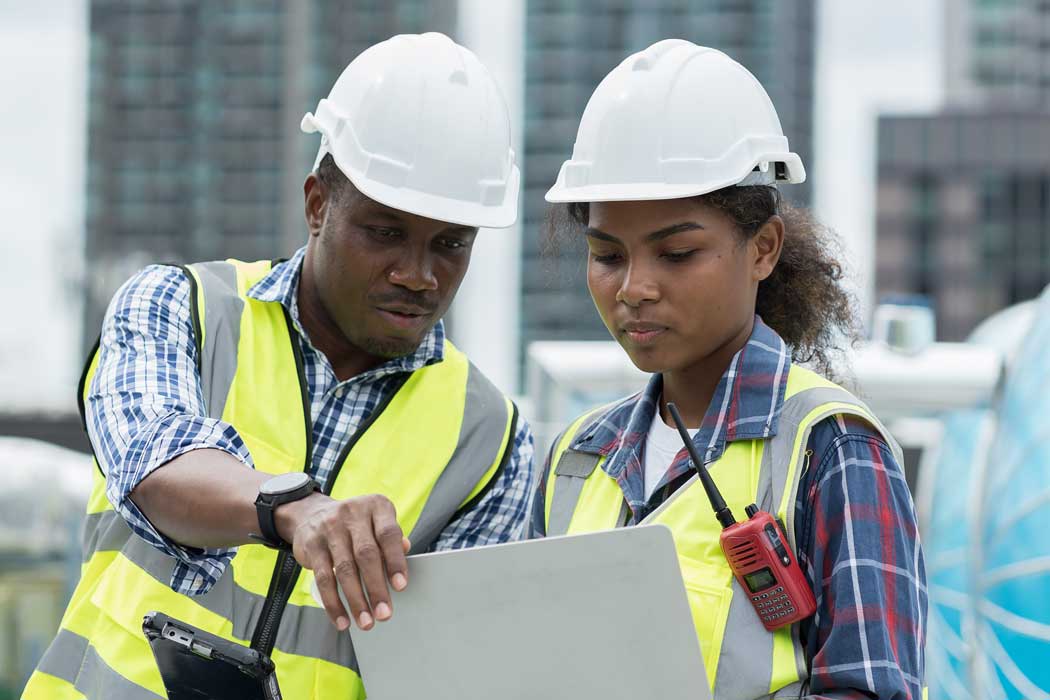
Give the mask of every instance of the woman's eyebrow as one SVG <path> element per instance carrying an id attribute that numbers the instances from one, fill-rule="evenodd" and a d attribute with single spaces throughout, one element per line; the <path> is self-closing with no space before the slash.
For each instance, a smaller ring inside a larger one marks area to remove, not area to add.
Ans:
<path id="1" fill-rule="evenodd" d="M 673 224 L 657 230 L 646 235 L 645 239 L 649 242 L 657 241 L 678 233 L 691 230 L 703 230 L 706 228 L 697 222 L 690 221 Z M 619 238 L 593 227 L 588 226 L 585 230 L 585 235 L 595 239 L 618 243 L 622 242 Z"/>

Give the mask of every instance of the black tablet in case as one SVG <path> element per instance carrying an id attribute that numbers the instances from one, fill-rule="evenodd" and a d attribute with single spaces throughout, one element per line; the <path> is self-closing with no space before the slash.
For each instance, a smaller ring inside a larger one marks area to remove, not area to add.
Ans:
<path id="1" fill-rule="evenodd" d="M 143 631 L 150 644 L 170 700 L 281 700 L 273 662 L 265 655 L 251 648 L 206 632 L 158 612 L 151 612 L 143 618 Z"/>

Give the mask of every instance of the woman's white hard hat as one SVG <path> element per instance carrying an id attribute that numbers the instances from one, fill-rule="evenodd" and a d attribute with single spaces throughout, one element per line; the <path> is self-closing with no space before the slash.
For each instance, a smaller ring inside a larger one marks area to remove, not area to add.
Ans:
<path id="1" fill-rule="evenodd" d="M 603 79 L 589 100 L 581 120 L 571 159 L 562 165 L 556 184 L 545 194 L 548 202 L 634 201 L 678 198 L 705 194 L 728 186 L 804 182 L 805 172 L 800 156 L 791 152 L 774 107 L 764 88 L 748 70 L 722 52 L 678 39 L 668 39 L 626 58 Z"/>
<path id="2" fill-rule="evenodd" d="M 313 168 L 330 152 L 337 165 L 358 190 L 375 201 L 399 210 L 450 223 L 480 227 L 509 227 L 516 221 L 520 175 L 512 145 L 508 106 L 494 78 L 472 52 L 439 33 L 396 36 L 366 49 L 349 64 L 315 111 L 304 116 L 300 128 L 307 133 L 319 132 L 323 139 Z"/>

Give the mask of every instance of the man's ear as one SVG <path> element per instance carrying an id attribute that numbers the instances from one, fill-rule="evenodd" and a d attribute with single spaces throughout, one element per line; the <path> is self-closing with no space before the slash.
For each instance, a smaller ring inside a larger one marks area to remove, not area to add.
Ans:
<path id="1" fill-rule="evenodd" d="M 782 253 L 785 233 L 785 225 L 783 219 L 777 215 L 773 215 L 763 224 L 749 242 L 749 249 L 752 255 L 752 270 L 755 281 L 763 281 L 771 275 Z"/>
<path id="2" fill-rule="evenodd" d="M 319 235 L 326 216 L 330 198 L 326 188 L 315 173 L 310 173 L 304 183 L 304 213 L 310 235 Z"/>

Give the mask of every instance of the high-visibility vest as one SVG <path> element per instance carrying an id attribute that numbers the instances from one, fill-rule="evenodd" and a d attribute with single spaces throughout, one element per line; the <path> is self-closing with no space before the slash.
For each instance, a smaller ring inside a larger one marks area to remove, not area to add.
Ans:
<path id="1" fill-rule="evenodd" d="M 709 683 L 715 700 L 742 700 L 771 697 L 797 698 L 808 673 L 796 624 L 772 633 L 765 630 L 746 593 L 737 582 L 719 544 L 721 527 L 695 474 L 642 522 L 663 524 L 671 529 Z M 742 517 L 748 504 L 755 503 L 784 522 L 790 546 L 796 548 L 795 505 L 800 478 L 808 464 L 807 440 L 814 425 L 833 415 L 857 415 L 879 430 L 901 463 L 900 449 L 870 410 L 843 388 L 795 364 L 790 369 L 778 431 L 774 438 L 730 442 L 721 457 L 706 466 L 732 511 Z M 547 536 L 608 530 L 623 525 L 626 502 L 618 483 L 600 468 L 606 457 L 593 453 L 568 449 L 577 437 L 585 439 L 605 411 L 599 409 L 576 420 L 557 440 L 546 490 L 545 517 Z"/>
<path id="2" fill-rule="evenodd" d="M 206 595 L 192 597 L 173 592 L 169 584 L 175 561 L 134 534 L 106 498 L 104 474 L 97 468 L 84 530 L 82 573 L 57 635 L 25 687 L 25 700 L 99 699 L 128 700 L 165 698 L 162 680 L 141 627 L 144 614 L 154 609 L 210 632 L 270 652 L 285 699 L 360 698 L 365 696 L 348 633 L 338 633 L 310 592 L 313 573 L 300 568 L 291 556 L 256 544 L 241 545 L 224 574 Z M 446 341 L 443 361 L 413 372 L 346 445 L 327 489 L 335 500 L 380 492 L 395 504 L 399 524 L 417 551 L 425 551 L 454 517 L 482 497 L 511 457 L 517 410 L 456 348 Z M 202 386 L 209 415 L 232 424 L 251 452 L 256 469 L 275 474 L 308 469 L 312 454 L 310 404 L 299 343 L 284 307 L 247 297 L 248 290 L 272 269 L 269 261 L 246 263 L 232 260 L 184 267 L 192 284 L 193 318 L 198 341 Z M 89 361 L 80 389 L 84 396 L 97 364 L 97 353 Z"/>

